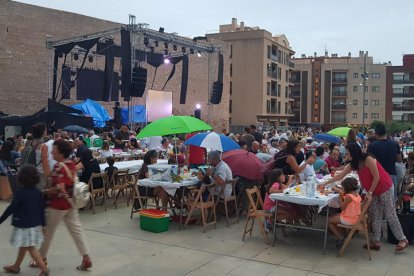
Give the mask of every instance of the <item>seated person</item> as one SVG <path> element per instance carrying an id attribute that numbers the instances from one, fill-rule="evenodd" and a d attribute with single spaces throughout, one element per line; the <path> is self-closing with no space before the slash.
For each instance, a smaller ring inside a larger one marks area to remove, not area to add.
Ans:
<path id="1" fill-rule="evenodd" d="M 302 182 L 307 181 L 305 180 L 311 179 L 316 176 L 315 169 L 314 171 L 313 165 L 315 161 L 316 157 L 315 153 L 312 151 L 308 151 L 305 156 L 305 160 L 299 165 L 301 166 L 306 163 L 307 163 L 305 169 L 301 172 L 298 174 L 301 181 Z"/>
<path id="2" fill-rule="evenodd" d="M 342 247 L 345 238 L 344 237 L 341 229 L 336 225 L 340 224 L 349 225 L 354 225 L 357 221 L 361 213 L 361 198 L 357 192 L 358 188 L 359 190 L 358 181 L 354 178 L 350 177 L 344 179 L 341 183 L 342 188 L 340 191 L 341 193 L 339 197 L 340 206 L 342 210 L 340 214 L 336 214 L 329 217 L 329 228 L 336 237 L 336 247 L 338 248 Z"/>
<path id="3" fill-rule="evenodd" d="M 339 156 L 339 150 L 335 149 L 334 148 L 331 152 L 331 154 L 325 160 L 326 163 L 330 172 L 334 171 L 334 172 L 343 170 L 344 168 L 345 167 L 341 166 L 338 160 Z"/>
<path id="4" fill-rule="evenodd" d="M 91 150 L 90 149 L 86 149 L 86 150 L 82 152 L 82 156 L 80 157 L 80 161 L 76 166 L 78 170 L 82 170 L 82 174 L 79 178 L 80 181 L 85 183 L 89 183 L 90 177 L 91 177 L 93 173 L 99 173 L 101 172 L 98 160 L 94 158 Z M 103 188 L 104 183 L 102 178 L 95 178 L 93 181 L 92 186 L 93 184 L 93 189 L 99 189 Z"/>
<path id="5" fill-rule="evenodd" d="M 115 158 L 111 156 L 109 158 L 108 156 L 106 160 L 108 165 L 108 166 L 109 167 L 105 168 L 105 172 L 107 172 L 109 182 L 112 178 L 112 176 L 115 170 L 118 170 L 118 168 L 114 166 L 115 160 Z"/>
<path id="6" fill-rule="evenodd" d="M 101 158 L 105 158 L 105 159 L 109 157 L 112 157 L 114 154 L 112 150 L 110 149 L 109 144 L 106 140 L 105 142 L 104 140 L 102 148 L 99 151 L 99 155 Z"/>
<path id="7" fill-rule="evenodd" d="M 233 177 L 230 167 L 221 159 L 221 154 L 217 151 L 212 151 L 209 155 L 209 164 L 214 167 L 214 172 L 212 168 L 207 169 L 207 175 L 211 177 L 214 184 L 216 184 L 215 190 L 215 194 L 218 195 L 224 185 L 224 197 L 228 197 L 231 196 L 232 190 L 232 186 L 231 182 Z"/>
<path id="8" fill-rule="evenodd" d="M 323 159 L 324 152 L 324 148 L 320 146 L 318 147 L 317 147 L 315 151 L 316 157 L 314 164 L 313 162 L 313 167 L 315 171 L 316 174 L 321 174 L 325 175 L 329 174 L 329 171 L 326 163 Z"/>

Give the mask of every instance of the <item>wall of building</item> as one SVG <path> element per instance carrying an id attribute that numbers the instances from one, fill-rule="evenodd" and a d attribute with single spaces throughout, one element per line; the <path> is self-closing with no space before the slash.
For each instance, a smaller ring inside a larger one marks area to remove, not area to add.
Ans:
<path id="1" fill-rule="evenodd" d="M 119 23 L 106 21 L 77 14 L 4 0 L 0 0 L 0 24 L 2 28 L 0 38 L 0 84 L 0 111 L 11 114 L 26 115 L 34 113 L 47 105 L 48 93 L 48 60 L 46 46 L 47 36 L 52 36 L 53 40 L 57 40 L 106 30 L 119 27 Z M 224 44 L 222 48 L 225 56 L 224 81 L 223 95 L 221 105 L 208 105 L 209 91 L 208 67 L 209 59 L 205 54 L 201 59 L 196 55 L 190 56 L 187 101 L 185 105 L 179 105 L 179 95 L 181 83 L 181 64 L 177 65 L 177 70 L 174 77 L 163 90 L 173 92 L 173 110 L 174 114 L 190 115 L 194 114 L 195 104 L 199 103 L 202 107 L 202 118 L 208 121 L 218 130 L 222 128 L 228 128 L 229 82 L 229 70 L 228 65 L 229 53 Z M 154 69 L 149 67 L 147 88 L 160 89 L 162 88 L 170 73 L 172 65 L 162 65 L 158 70 L 154 85 L 152 82 L 154 74 Z M 210 60 L 215 68 L 210 79 L 211 83 L 217 79 L 217 55 L 213 55 Z M 102 68 L 104 57 L 86 65 Z M 112 102 L 101 102 L 111 114 Z M 74 94 L 70 100 L 65 100 L 61 103 L 70 104 L 76 102 Z M 138 102 L 145 104 L 145 97 Z M 122 106 L 127 104 L 121 101 Z"/>

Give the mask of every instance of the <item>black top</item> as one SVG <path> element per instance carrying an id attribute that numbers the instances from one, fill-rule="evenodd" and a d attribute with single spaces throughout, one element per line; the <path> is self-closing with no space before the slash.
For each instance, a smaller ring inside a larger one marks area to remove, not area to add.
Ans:
<path id="1" fill-rule="evenodd" d="M 86 159 L 87 160 L 83 159 L 81 160 L 83 167 L 83 172 L 79 179 L 80 179 L 81 182 L 88 183 L 92 173 L 99 173 L 101 172 L 98 160 L 94 158 L 90 160 Z M 102 178 L 95 178 L 93 181 L 93 187 L 94 189 L 98 189 L 103 188 L 103 182 Z"/>
<path id="2" fill-rule="evenodd" d="M 255 140 L 261 144 L 262 142 L 262 137 L 263 137 L 261 133 L 260 135 L 260 133 L 256 131 L 257 132 L 252 132 L 253 137 L 254 135 Z"/>
<path id="3" fill-rule="evenodd" d="M 138 179 L 142 179 L 146 178 L 145 175 L 148 171 L 148 165 L 144 163 L 139 171 L 138 175 Z"/>
<path id="4" fill-rule="evenodd" d="M 0 218 L 0 224 L 4 222 L 11 214 L 13 214 L 12 225 L 19 228 L 29 228 L 46 225 L 45 216 L 45 203 L 42 192 L 35 187 L 30 188 L 23 188 L 18 191 L 15 195 L 11 203 Z"/>
<path id="5" fill-rule="evenodd" d="M 276 159 L 276 157 L 275 155 L 274 167 L 278 169 L 281 169 L 285 175 L 291 175 L 295 174 L 295 173 L 288 163 L 286 161 L 289 156 L 292 156 L 290 155 L 286 155 L 281 157 L 280 157 Z"/>
<path id="6" fill-rule="evenodd" d="M 396 175 L 396 169 L 395 165 L 396 159 L 396 155 L 400 153 L 400 148 L 397 142 L 389 139 L 379 139 L 370 144 L 367 151 L 375 156 L 375 157 L 387 172 L 391 175 Z"/>
<path id="7" fill-rule="evenodd" d="M 110 181 L 115 170 L 118 170 L 117 167 L 113 166 L 107 166 L 109 167 L 105 168 L 105 172 L 107 172 L 108 178 L 109 182 Z"/>
<path id="8" fill-rule="evenodd" d="M 303 152 L 301 150 L 296 156 L 296 161 L 299 166 L 305 159 L 305 156 Z"/>
<path id="9" fill-rule="evenodd" d="M 80 145 L 79 145 L 76 151 L 76 157 L 80 157 L 78 158 L 82 157 L 83 153 L 84 152 L 88 149 L 86 145 L 82 144 Z"/>

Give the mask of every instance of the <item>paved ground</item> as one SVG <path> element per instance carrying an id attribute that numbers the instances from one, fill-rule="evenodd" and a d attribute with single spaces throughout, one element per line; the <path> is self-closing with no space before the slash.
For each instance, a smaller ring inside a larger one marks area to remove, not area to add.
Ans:
<path id="1" fill-rule="evenodd" d="M 217 229 L 212 228 L 203 234 L 201 226 L 195 225 L 179 232 L 177 224 L 171 223 L 169 232 L 155 234 L 138 229 L 139 219 L 136 215 L 131 221 L 126 204 L 122 204 L 116 211 L 111 205 L 105 213 L 101 207 L 94 216 L 88 211 L 83 211 L 81 217 L 90 247 L 94 266 L 90 272 L 79 272 L 74 269 L 81 259 L 68 233 L 63 224 L 58 230 L 50 252 L 49 265 L 52 275 L 193 275 L 291 275 L 413 275 L 414 267 L 414 248 L 410 247 L 405 253 L 397 255 L 393 252 L 393 246 L 384 241 L 380 252 L 373 252 L 373 260 L 369 261 L 366 253 L 362 248 L 362 240 L 359 236 L 352 242 L 344 257 L 337 258 L 333 237 L 329 238 L 327 255 L 322 254 L 323 234 L 304 231 L 293 232 L 288 230 L 289 243 L 279 235 L 281 240 L 273 247 L 266 245 L 257 228 L 252 237 L 242 243 L 241 236 L 244 220 L 227 229 L 224 218 L 220 219 Z M 11 232 L 10 219 L 0 226 L 0 265 L 13 262 L 17 251 L 7 243 Z M 29 268 L 27 256 L 20 275 L 37 275 L 37 270 Z M 0 201 L 0 213 L 8 206 Z"/>

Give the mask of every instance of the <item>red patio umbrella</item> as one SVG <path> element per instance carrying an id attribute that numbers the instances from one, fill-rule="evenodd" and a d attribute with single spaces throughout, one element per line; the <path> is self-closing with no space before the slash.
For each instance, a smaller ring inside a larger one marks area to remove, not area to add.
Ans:
<path id="1" fill-rule="evenodd" d="M 263 180 L 263 172 L 262 161 L 253 153 L 240 149 L 236 149 L 238 150 L 233 150 L 223 153 L 222 158 L 224 162 L 228 164 L 232 171 L 233 175 L 240 176 L 250 180 Z"/>

